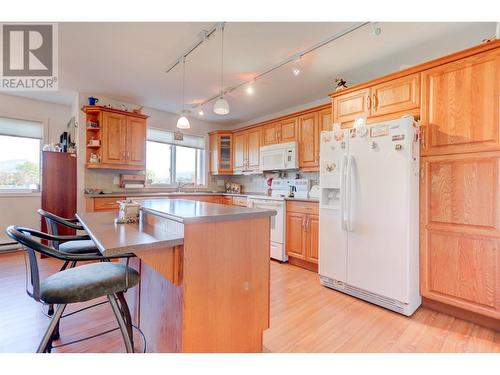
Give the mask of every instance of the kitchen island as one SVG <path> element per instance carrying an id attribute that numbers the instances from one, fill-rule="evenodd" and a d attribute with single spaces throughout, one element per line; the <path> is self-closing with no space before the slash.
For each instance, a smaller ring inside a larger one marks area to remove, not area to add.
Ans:
<path id="1" fill-rule="evenodd" d="M 262 332 L 269 327 L 270 217 L 275 215 L 275 211 L 232 206 L 180 199 L 146 199 L 140 201 L 141 207 L 139 224 L 114 224 L 115 213 L 78 213 L 77 216 L 104 256 L 133 252 L 138 258 L 134 265 L 141 273 L 140 285 L 126 293 L 134 319 L 146 336 L 149 352 L 262 352 Z"/>

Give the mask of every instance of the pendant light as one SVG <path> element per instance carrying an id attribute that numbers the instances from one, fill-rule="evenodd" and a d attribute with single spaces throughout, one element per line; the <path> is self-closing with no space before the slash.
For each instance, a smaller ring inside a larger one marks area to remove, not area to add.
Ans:
<path id="1" fill-rule="evenodd" d="M 178 119 L 177 124 L 177 128 L 182 129 L 188 129 L 190 128 L 190 124 L 188 118 L 185 116 L 190 113 L 184 109 L 184 104 L 185 84 L 185 64 L 186 60 L 184 56 L 183 59 L 183 63 L 182 84 L 182 108 L 181 117 Z"/>
<path id="2" fill-rule="evenodd" d="M 223 74 L 224 52 L 224 27 L 222 24 L 221 29 L 221 82 L 220 97 L 215 103 L 213 107 L 213 113 L 221 115 L 226 115 L 230 113 L 229 105 L 227 101 L 224 97 L 224 91 L 223 93 L 224 88 L 223 83 Z"/>

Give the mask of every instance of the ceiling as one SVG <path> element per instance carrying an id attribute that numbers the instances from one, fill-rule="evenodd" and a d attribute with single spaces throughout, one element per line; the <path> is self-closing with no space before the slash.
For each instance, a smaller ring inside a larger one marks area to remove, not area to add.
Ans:
<path id="1" fill-rule="evenodd" d="M 287 65 L 256 81 L 254 94 L 249 97 L 243 87 L 227 95 L 232 112 L 225 117 L 211 113 L 211 104 L 205 106 L 203 120 L 229 125 L 246 122 L 268 114 L 324 98 L 333 90 L 335 77 L 342 76 L 351 85 L 476 44 L 495 33 L 495 23 L 382 23 L 378 24 L 382 29 L 380 36 L 371 36 L 371 25 L 365 26 L 303 57 L 298 64 L 302 73 L 296 77 L 291 73 L 292 65 Z M 71 104 L 75 92 L 86 92 L 170 112 L 178 113 L 181 109 L 181 72 L 180 65 L 167 74 L 164 70 L 195 42 L 200 31 L 210 28 L 214 23 L 195 23 L 59 23 L 59 92 L 18 93 L 24 96 L 66 104 Z M 299 52 L 348 28 L 357 23 L 286 23 L 275 22 L 271 23 L 225 23 L 225 60 L 224 81 L 226 87 L 237 84 Z M 186 104 L 198 103 L 218 93 L 220 78 L 220 32 L 189 55 L 186 64 Z M 195 111 L 190 116 L 198 116 Z"/>

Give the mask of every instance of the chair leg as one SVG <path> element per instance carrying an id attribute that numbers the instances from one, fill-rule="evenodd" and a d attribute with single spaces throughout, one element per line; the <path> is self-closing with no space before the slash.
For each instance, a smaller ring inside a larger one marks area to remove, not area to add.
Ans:
<path id="1" fill-rule="evenodd" d="M 123 337 L 127 352 L 128 353 L 133 353 L 134 349 L 132 345 L 131 339 L 128 332 L 127 325 L 121 312 L 116 299 L 115 295 L 112 294 L 107 296 L 114 313 L 120 329 Z"/>
<path id="2" fill-rule="evenodd" d="M 132 347 L 134 347 L 133 331 L 131 315 L 125 298 L 123 292 L 117 292 L 116 295 L 120 303 L 122 310 L 121 308 L 124 317 L 130 339 L 131 339 Z"/>
<path id="3" fill-rule="evenodd" d="M 38 353 L 50 352 L 54 332 L 59 323 L 59 321 L 66 307 L 66 304 L 58 305 L 48 327 L 38 347 L 37 352 Z"/>

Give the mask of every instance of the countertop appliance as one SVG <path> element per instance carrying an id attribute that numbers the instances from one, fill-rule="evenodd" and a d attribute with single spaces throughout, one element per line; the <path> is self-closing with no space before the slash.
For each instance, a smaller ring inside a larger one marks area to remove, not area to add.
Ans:
<path id="1" fill-rule="evenodd" d="M 260 147 L 260 171 L 269 171 L 292 170 L 299 168 L 298 147 L 297 142 L 290 142 L 288 143 L 283 143 L 265 146 Z"/>
<path id="2" fill-rule="evenodd" d="M 293 187 L 295 198 L 308 198 L 308 192 L 310 183 L 308 179 L 273 179 L 271 185 L 271 196 L 284 198 L 289 196 Z"/>
<path id="3" fill-rule="evenodd" d="M 320 229 L 319 270 L 321 283 L 326 286 L 409 316 L 422 304 L 419 292 L 419 237 L 418 233 L 419 171 L 419 151 L 418 128 L 411 115 L 400 119 L 354 128 L 320 133 Z"/>

